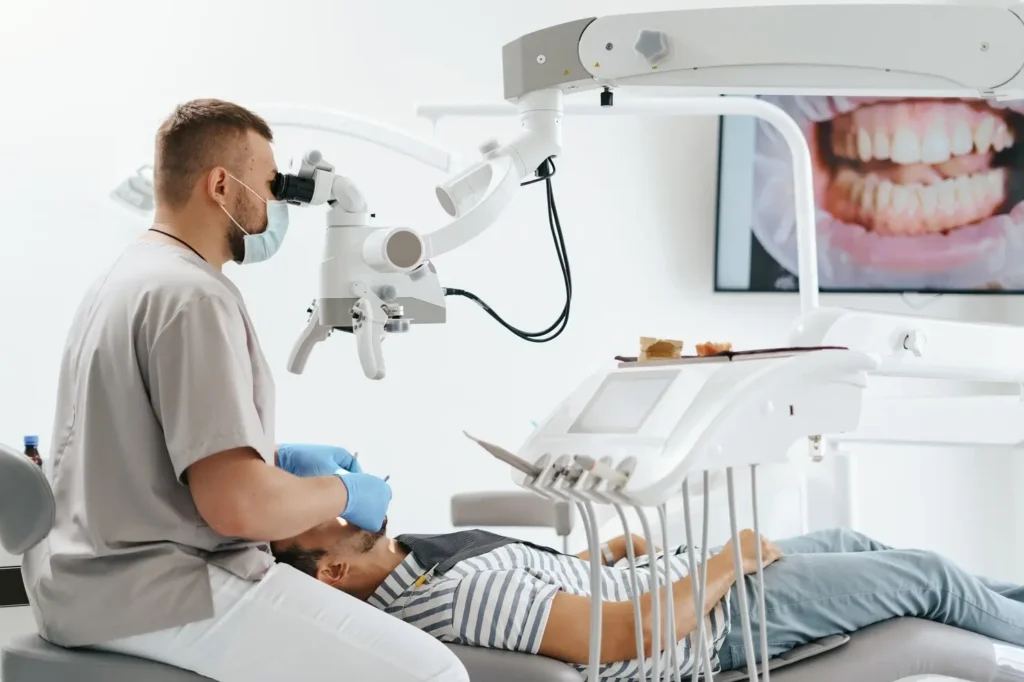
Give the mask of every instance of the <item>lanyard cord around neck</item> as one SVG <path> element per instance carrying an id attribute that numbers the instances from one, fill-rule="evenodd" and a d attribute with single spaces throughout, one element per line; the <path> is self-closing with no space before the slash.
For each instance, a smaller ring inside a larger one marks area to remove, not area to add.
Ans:
<path id="1" fill-rule="evenodd" d="M 152 227 L 148 230 L 161 234 L 177 241 L 186 247 L 205 262 L 206 260 L 195 248 L 179 237 L 154 227 Z"/>

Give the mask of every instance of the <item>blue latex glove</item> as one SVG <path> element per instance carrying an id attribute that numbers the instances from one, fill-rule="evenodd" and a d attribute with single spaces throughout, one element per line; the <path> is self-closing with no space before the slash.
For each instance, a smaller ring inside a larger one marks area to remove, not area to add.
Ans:
<path id="1" fill-rule="evenodd" d="M 378 532 L 383 525 L 392 496 L 390 485 L 382 479 L 369 474 L 359 473 L 339 475 L 348 490 L 348 500 L 347 505 L 340 517 L 360 528 L 372 532 Z"/>
<path id="2" fill-rule="evenodd" d="M 333 475 L 339 469 L 354 473 L 363 472 L 358 462 L 347 450 L 334 446 L 310 444 L 279 444 L 276 465 L 283 470 L 300 477 L 311 477 Z"/>

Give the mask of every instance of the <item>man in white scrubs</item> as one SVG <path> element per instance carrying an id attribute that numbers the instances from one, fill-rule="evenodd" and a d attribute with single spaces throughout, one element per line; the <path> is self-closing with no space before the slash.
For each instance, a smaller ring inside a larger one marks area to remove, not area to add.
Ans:
<path id="1" fill-rule="evenodd" d="M 287 232 L 288 205 L 275 201 L 270 188 L 276 172 L 268 123 L 242 107 L 218 100 L 199 100 L 180 105 L 157 131 L 154 176 L 157 208 L 154 225 L 88 288 L 72 324 L 63 355 L 50 459 L 57 514 L 52 534 L 24 557 L 23 575 L 41 635 L 60 646 L 90 646 L 159 660 L 225 682 L 348 680 L 465 680 L 465 673 L 450 652 L 410 628 L 401 651 L 383 646 L 395 627 L 390 617 L 286 566 L 275 564 L 267 543 L 295 536 L 337 516 L 367 529 L 382 529 L 392 494 L 386 481 L 362 472 L 347 451 L 326 446 L 274 446 L 275 385 L 239 291 L 220 271 L 226 262 L 255 263 L 273 256 Z"/>

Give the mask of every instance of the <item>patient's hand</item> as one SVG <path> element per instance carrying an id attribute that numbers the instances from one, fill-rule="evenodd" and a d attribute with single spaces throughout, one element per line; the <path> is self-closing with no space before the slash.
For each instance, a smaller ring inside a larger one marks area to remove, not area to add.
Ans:
<path id="1" fill-rule="evenodd" d="M 746 529 L 739 533 L 740 543 L 740 550 L 743 571 L 745 575 L 756 573 L 759 567 L 756 554 L 757 548 L 755 535 L 752 530 Z M 761 546 L 762 566 L 766 567 L 782 557 L 783 553 L 779 547 L 770 542 L 762 535 L 760 540 Z M 731 557 L 733 549 L 732 539 L 723 547 L 723 553 Z"/>

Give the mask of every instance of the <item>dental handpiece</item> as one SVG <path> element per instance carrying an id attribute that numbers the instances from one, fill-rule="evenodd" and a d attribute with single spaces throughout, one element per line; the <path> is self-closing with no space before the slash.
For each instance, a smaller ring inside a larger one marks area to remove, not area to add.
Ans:
<path id="1" fill-rule="evenodd" d="M 627 479 L 627 475 L 623 472 L 613 468 L 602 462 L 598 461 L 591 457 L 584 455 L 577 455 L 573 458 L 577 466 L 604 480 L 613 486 L 618 486 L 624 484 Z"/>

